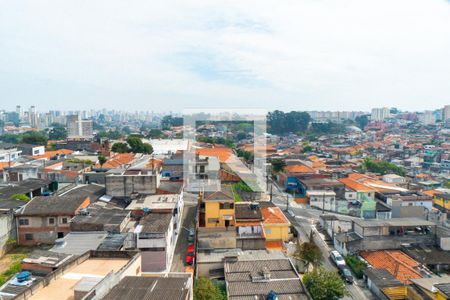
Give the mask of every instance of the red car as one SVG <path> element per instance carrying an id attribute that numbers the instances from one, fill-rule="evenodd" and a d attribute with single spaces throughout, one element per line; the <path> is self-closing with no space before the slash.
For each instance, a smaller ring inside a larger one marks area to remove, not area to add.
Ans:
<path id="1" fill-rule="evenodd" d="M 186 264 L 191 265 L 193 264 L 194 260 L 194 253 L 187 253 L 185 260 Z"/>
<path id="2" fill-rule="evenodd" d="M 186 256 L 185 260 L 186 264 L 191 265 L 193 265 L 195 254 L 195 245 L 193 243 L 189 243 L 191 244 L 188 244 L 186 252 Z"/>

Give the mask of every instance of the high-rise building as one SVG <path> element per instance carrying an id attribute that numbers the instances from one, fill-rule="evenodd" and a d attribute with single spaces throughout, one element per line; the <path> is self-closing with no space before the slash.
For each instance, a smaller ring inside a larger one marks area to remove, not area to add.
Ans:
<path id="1" fill-rule="evenodd" d="M 389 108 L 383 107 L 385 108 L 373 108 L 371 112 L 371 120 L 374 121 L 383 121 L 388 118 L 390 117 L 390 112 Z"/>
<path id="2" fill-rule="evenodd" d="M 424 112 L 418 115 L 419 121 L 426 125 L 428 125 L 435 124 L 436 120 L 435 116 L 435 112 L 433 111 L 424 111 Z"/>
<path id="3" fill-rule="evenodd" d="M 37 116 L 35 106 L 31 106 L 29 109 L 29 113 L 28 115 L 29 119 L 29 123 L 32 128 L 37 128 L 38 123 L 37 118 Z"/>
<path id="4" fill-rule="evenodd" d="M 92 120 L 88 119 L 82 119 L 80 115 L 69 115 L 68 117 L 67 115 L 67 120 L 68 138 L 71 139 L 92 139 L 93 137 L 93 125 Z"/>
<path id="5" fill-rule="evenodd" d="M 449 120 L 450 118 L 450 105 L 445 105 L 443 109 L 442 110 L 442 120 L 445 121 Z"/>

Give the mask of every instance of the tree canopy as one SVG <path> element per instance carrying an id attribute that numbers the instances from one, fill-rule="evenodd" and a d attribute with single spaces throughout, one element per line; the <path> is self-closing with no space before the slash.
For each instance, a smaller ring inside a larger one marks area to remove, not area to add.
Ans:
<path id="1" fill-rule="evenodd" d="M 67 131 L 64 125 L 57 123 L 52 124 L 52 128 L 53 127 L 49 132 L 49 139 L 54 140 L 62 140 L 67 138 Z"/>
<path id="2" fill-rule="evenodd" d="M 356 116 L 355 121 L 356 123 L 359 128 L 364 129 L 369 122 L 369 120 L 368 115 L 366 115 Z"/>
<path id="3" fill-rule="evenodd" d="M 406 173 L 404 169 L 390 162 L 382 160 L 378 161 L 371 158 L 365 158 L 363 162 L 363 168 L 368 171 L 371 172 L 375 173 L 379 173 L 383 175 L 387 174 L 392 173 L 396 174 L 400 176 L 405 176 Z"/>
<path id="4" fill-rule="evenodd" d="M 271 161 L 272 166 L 272 170 L 275 172 L 279 172 L 283 170 L 283 169 L 286 165 L 285 161 L 281 159 L 275 159 Z"/>
<path id="5" fill-rule="evenodd" d="M 127 139 L 127 143 L 133 153 L 139 153 L 150 154 L 153 152 L 153 148 L 150 144 L 146 143 L 143 143 L 141 138 L 136 136 L 129 136 Z"/>
<path id="6" fill-rule="evenodd" d="M 311 119 L 310 115 L 306 112 L 290 111 L 292 112 L 285 113 L 276 109 L 275 111 L 269 113 L 267 117 L 268 127 L 269 132 L 275 134 L 284 134 L 298 132 L 303 132 L 307 130 Z"/>
<path id="7" fill-rule="evenodd" d="M 113 152 L 120 153 L 127 153 L 131 151 L 127 143 L 119 142 L 113 144 L 111 149 Z"/>
<path id="8" fill-rule="evenodd" d="M 210 278 L 200 276 L 200 277 L 195 280 L 194 289 L 194 299 L 199 300 L 226 300 L 227 298 L 224 292 L 209 279 Z"/>
<path id="9" fill-rule="evenodd" d="M 303 281 L 306 287 L 314 300 L 337 300 L 342 298 L 348 294 L 345 288 L 345 284 L 336 271 L 328 271 L 322 268 L 315 268 L 314 271 L 307 273 L 303 276 Z"/>
<path id="10" fill-rule="evenodd" d="M 299 260 L 303 260 L 306 264 L 307 265 L 311 264 L 314 266 L 319 266 L 322 260 L 322 255 L 320 250 L 318 246 L 313 242 L 305 242 L 301 244 L 297 244 L 297 248 L 295 254 L 294 252 L 294 257 Z"/>

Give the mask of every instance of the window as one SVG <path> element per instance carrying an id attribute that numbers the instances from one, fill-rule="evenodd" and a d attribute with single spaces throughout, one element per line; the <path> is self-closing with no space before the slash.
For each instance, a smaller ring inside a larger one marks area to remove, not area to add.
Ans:
<path id="1" fill-rule="evenodd" d="M 233 203 L 220 203 L 220 209 L 233 209 Z"/>
<path id="2" fill-rule="evenodd" d="M 272 233 L 271 228 L 266 228 L 265 230 L 266 234 L 271 234 Z"/>
<path id="3" fill-rule="evenodd" d="M 219 219 L 217 218 L 208 218 L 208 223 L 218 223 L 219 221 Z"/>
<path id="4" fill-rule="evenodd" d="M 68 224 L 68 219 L 69 218 L 65 217 L 61 219 L 61 223 L 64 224 Z"/>
<path id="5" fill-rule="evenodd" d="M 29 225 L 29 219 L 19 219 L 19 225 L 21 226 L 25 226 Z"/>
<path id="6" fill-rule="evenodd" d="M 33 239 L 33 234 L 29 233 L 26 233 L 25 236 L 25 240 L 28 241 L 32 241 Z"/>
<path id="7" fill-rule="evenodd" d="M 48 218 L 48 224 L 50 225 L 54 225 L 55 223 L 55 218 Z"/>

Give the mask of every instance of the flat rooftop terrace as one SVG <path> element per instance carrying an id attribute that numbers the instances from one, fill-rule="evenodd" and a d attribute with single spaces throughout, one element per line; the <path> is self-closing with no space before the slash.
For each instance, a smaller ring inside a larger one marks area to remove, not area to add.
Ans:
<path id="1" fill-rule="evenodd" d="M 80 264 L 75 266 L 67 271 L 60 277 L 53 281 L 47 286 L 39 290 L 28 299 L 35 300 L 50 300 L 54 299 L 63 300 L 74 300 L 74 288 L 80 280 L 84 277 L 101 279 L 111 272 L 111 271 L 116 272 L 126 265 L 131 260 L 124 258 L 90 258 Z"/>

